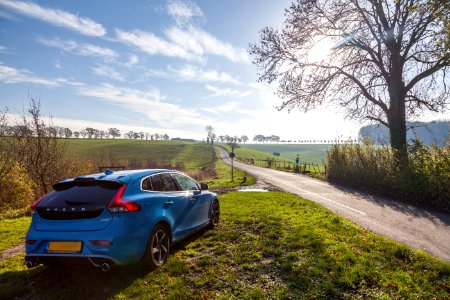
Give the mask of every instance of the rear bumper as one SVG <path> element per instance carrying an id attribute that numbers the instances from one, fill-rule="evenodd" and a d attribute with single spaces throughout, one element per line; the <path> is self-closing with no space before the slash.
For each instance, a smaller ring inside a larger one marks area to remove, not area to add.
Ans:
<path id="1" fill-rule="evenodd" d="M 114 265 L 123 265 L 138 262 L 144 254 L 146 249 L 149 229 L 136 222 L 132 219 L 128 219 L 121 217 L 117 217 L 110 225 L 101 230 L 67 231 L 56 231 L 59 227 L 55 225 L 55 231 L 47 231 L 35 230 L 34 224 L 31 224 L 26 239 L 36 241 L 32 244 L 26 244 L 26 255 L 33 263 L 40 264 L 49 261 L 57 262 L 58 260 L 68 262 L 72 261 L 77 262 L 81 261 L 81 264 L 86 261 L 92 265 L 91 259 L 105 259 L 114 263 Z M 53 253 L 48 250 L 50 241 L 76 241 L 82 243 L 81 251 L 74 253 Z M 110 241 L 112 245 L 95 245 L 92 241 L 101 240 Z"/>
<path id="2" fill-rule="evenodd" d="M 30 268 L 36 266 L 40 264 L 51 265 L 74 265 L 91 266 L 101 268 L 105 263 L 111 267 L 117 265 L 121 265 L 121 262 L 110 257 L 104 256 L 97 256 L 75 255 L 72 254 L 68 255 L 62 255 L 47 254 L 43 255 L 25 255 L 25 261 Z"/>

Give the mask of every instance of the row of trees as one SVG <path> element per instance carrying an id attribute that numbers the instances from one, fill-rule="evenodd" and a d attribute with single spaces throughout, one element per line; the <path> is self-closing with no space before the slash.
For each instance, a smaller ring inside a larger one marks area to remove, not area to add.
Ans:
<path id="1" fill-rule="evenodd" d="M 117 128 L 110 128 L 107 130 L 100 130 L 95 128 L 89 127 L 79 131 L 73 131 L 69 128 L 57 126 L 47 126 L 42 133 L 49 137 L 70 138 L 85 138 L 92 139 L 90 138 L 98 139 L 111 138 L 113 139 L 121 137 L 121 131 Z M 8 125 L 6 121 L 6 113 L 3 116 L 5 120 L 1 126 L 0 131 L 0 135 L 5 136 L 32 136 L 37 134 L 30 127 L 22 124 Z M 128 131 L 123 136 L 128 139 L 155 140 L 169 140 L 169 135 L 165 134 L 142 132 Z"/>
<path id="2" fill-rule="evenodd" d="M 242 143 L 246 144 L 245 143 L 249 140 L 248 136 L 244 135 L 240 136 L 234 135 L 236 136 L 225 135 L 221 135 L 217 136 L 214 132 L 214 128 L 210 125 L 207 125 L 205 129 L 207 133 L 207 143 L 214 144 L 215 141 L 218 141 L 222 143 L 232 143 L 232 142 L 241 144 Z"/>
<path id="3" fill-rule="evenodd" d="M 254 141 L 258 143 L 267 143 L 269 142 L 274 143 L 272 142 L 281 143 L 289 143 L 310 144 L 314 144 L 318 143 L 323 144 L 340 144 L 357 143 L 358 141 L 359 140 L 351 138 L 345 139 L 331 139 L 333 140 L 325 139 L 317 139 L 295 140 L 289 140 L 273 139 L 269 137 L 267 137 L 261 136 L 264 138 L 258 137 L 261 135 L 256 135 L 253 140 Z"/>
<path id="4" fill-rule="evenodd" d="M 279 136 L 275 135 L 266 136 L 261 134 L 254 135 L 253 141 L 257 143 L 269 143 L 267 142 L 276 143 L 306 143 L 304 144 L 317 143 L 342 144 L 347 143 L 357 143 L 358 141 L 350 137 L 346 139 L 342 139 L 340 138 L 331 140 L 323 139 L 292 140 L 282 140 Z M 248 136 L 244 135 L 240 136 L 221 135 L 217 136 L 214 132 L 214 128 L 211 126 L 206 126 L 207 138 L 207 143 L 214 144 L 215 140 L 221 143 L 231 143 L 244 144 L 248 142 L 249 140 Z"/>
<path id="5" fill-rule="evenodd" d="M 125 133 L 125 137 L 129 139 L 139 139 L 143 140 L 145 137 L 145 140 L 169 140 L 169 135 L 165 134 L 159 134 L 157 133 L 153 134 L 146 132 L 141 132 L 127 131 L 129 132 Z"/>

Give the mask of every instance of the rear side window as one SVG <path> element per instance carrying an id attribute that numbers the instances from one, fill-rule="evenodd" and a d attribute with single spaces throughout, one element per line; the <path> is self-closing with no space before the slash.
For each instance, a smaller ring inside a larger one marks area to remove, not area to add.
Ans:
<path id="1" fill-rule="evenodd" d="M 149 177 L 145 178 L 142 182 L 142 190 L 151 191 L 153 190 L 152 185 L 151 179 L 152 178 Z"/>
<path id="2" fill-rule="evenodd" d="M 179 189 L 177 185 L 171 175 L 167 173 L 161 173 L 163 174 L 159 174 L 151 176 L 151 184 L 154 192 L 155 191 L 178 191 Z"/>
<path id="3" fill-rule="evenodd" d="M 186 191 L 187 190 L 198 190 L 200 189 L 197 183 L 198 182 L 196 182 L 188 177 L 185 176 L 180 174 L 172 174 L 174 178 L 175 178 L 182 190 Z"/>

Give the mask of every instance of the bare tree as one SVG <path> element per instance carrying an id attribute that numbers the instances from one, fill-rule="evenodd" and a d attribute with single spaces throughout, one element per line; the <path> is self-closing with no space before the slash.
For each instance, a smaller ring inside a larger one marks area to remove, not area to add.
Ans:
<path id="1" fill-rule="evenodd" d="M 243 136 L 242 134 L 241 139 L 244 144 L 249 140 L 248 136 L 244 135 Z"/>
<path id="2" fill-rule="evenodd" d="M 125 137 L 131 139 L 133 138 L 135 133 L 132 131 L 128 131 L 130 132 L 125 133 Z"/>
<path id="3" fill-rule="evenodd" d="M 271 82 L 277 81 L 279 86 L 278 92 L 284 101 L 278 109 L 288 109 L 299 108 L 306 111 L 326 102 L 336 102 L 346 109 L 348 117 L 362 120 L 367 119 L 386 125 L 390 130 L 390 141 L 401 167 L 407 160 L 406 139 L 406 120 L 427 110 L 436 112 L 448 110 L 449 85 L 448 72 L 450 61 L 448 20 L 450 9 L 450 1 L 432 0 L 297 0 L 286 12 L 286 19 L 281 32 L 271 28 L 264 28 L 261 32 L 261 44 L 251 45 L 250 52 L 255 58 L 254 62 L 262 72 L 259 79 Z"/>
<path id="4" fill-rule="evenodd" d="M 116 128 L 110 128 L 108 129 L 108 133 L 114 140 L 116 137 L 120 137 L 120 130 Z"/>
<path id="5" fill-rule="evenodd" d="M 93 128 L 89 127 L 85 128 L 85 130 L 86 134 L 89 139 L 93 137 L 96 133 L 97 130 Z"/>
<path id="6" fill-rule="evenodd" d="M 214 128 L 210 125 L 209 125 L 205 127 L 205 129 L 207 133 L 207 143 L 211 142 L 211 144 L 213 144 L 216 137 L 216 135 L 214 133 Z"/>
<path id="7" fill-rule="evenodd" d="M 63 133 L 65 138 L 69 138 L 72 137 L 73 132 L 68 128 L 64 128 L 64 129 Z"/>
<path id="8" fill-rule="evenodd" d="M 66 149 L 66 140 L 56 138 L 56 131 L 47 129 L 55 129 L 49 124 L 47 125 L 42 119 L 40 111 L 40 102 L 31 97 L 28 111 L 28 115 L 22 116 L 22 125 L 30 129 L 34 135 L 26 135 L 24 138 L 26 149 L 19 159 L 26 169 L 28 173 L 38 186 L 38 194 L 47 193 L 51 185 L 60 179 L 60 174 L 64 174 L 65 165 L 64 161 Z"/>

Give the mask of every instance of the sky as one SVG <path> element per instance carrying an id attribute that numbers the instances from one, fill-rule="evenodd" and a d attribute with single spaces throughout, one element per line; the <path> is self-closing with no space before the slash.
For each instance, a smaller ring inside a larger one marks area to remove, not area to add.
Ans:
<path id="1" fill-rule="evenodd" d="M 117 126 L 123 134 L 129 130 L 167 134 L 171 137 L 202 139 L 206 135 L 205 126 L 212 125 L 217 135 L 247 135 L 252 139 L 255 134 L 277 135 L 286 140 L 325 139 L 356 137 L 360 124 L 343 118 L 344 113 L 333 107 L 325 107 L 309 112 L 277 110 L 282 101 L 275 94 L 276 86 L 258 82 L 257 70 L 248 52 L 249 44 L 258 42 L 260 30 L 266 26 L 281 27 L 284 12 L 291 0 L 204 0 L 192 1 L 170 0 L 106 1 L 42 1 L 0 0 L 0 109 L 7 107 L 12 115 L 20 114 L 27 108 L 29 96 L 40 100 L 43 115 L 52 117 L 52 124 L 76 130 L 92 127 L 102 130 Z"/>

